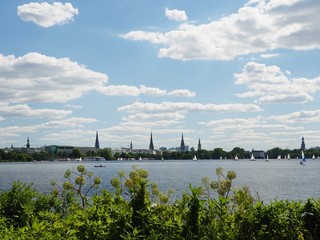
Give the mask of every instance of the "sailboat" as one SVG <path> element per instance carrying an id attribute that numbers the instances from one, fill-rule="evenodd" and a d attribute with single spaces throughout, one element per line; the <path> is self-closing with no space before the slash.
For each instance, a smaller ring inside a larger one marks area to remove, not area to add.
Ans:
<path id="1" fill-rule="evenodd" d="M 269 156 L 267 154 L 267 157 L 265 161 L 268 162 L 269 162 Z"/>
<path id="2" fill-rule="evenodd" d="M 197 159 L 196 155 L 194 155 L 193 160 L 194 161 L 198 160 Z"/>
<path id="3" fill-rule="evenodd" d="M 234 160 L 238 160 L 239 159 L 237 155 L 236 155 L 234 159 Z"/>
<path id="4" fill-rule="evenodd" d="M 315 155 L 314 156 L 313 154 L 312 159 L 315 160 Z"/>
<path id="5" fill-rule="evenodd" d="M 278 155 L 277 159 L 280 160 L 281 159 L 281 155 Z"/>
<path id="6" fill-rule="evenodd" d="M 255 158 L 253 154 L 252 153 L 250 160 L 251 161 L 255 161 Z"/>
<path id="7" fill-rule="evenodd" d="M 287 159 L 290 160 L 291 159 L 290 154 L 288 154 Z"/>
<path id="8" fill-rule="evenodd" d="M 306 163 L 306 159 L 303 151 L 302 149 L 301 154 L 302 156 L 300 161 L 300 165 L 305 165 Z"/>

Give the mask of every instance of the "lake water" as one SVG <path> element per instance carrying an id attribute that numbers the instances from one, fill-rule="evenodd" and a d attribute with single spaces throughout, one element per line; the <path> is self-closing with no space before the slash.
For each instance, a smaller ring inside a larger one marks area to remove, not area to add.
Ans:
<path id="1" fill-rule="evenodd" d="M 308 160 L 305 166 L 299 165 L 299 160 L 273 160 L 271 159 L 269 163 L 262 160 L 253 161 L 245 160 L 234 161 L 230 160 L 202 160 L 194 161 L 190 160 L 186 161 L 181 160 L 161 161 L 147 161 L 81 162 L 87 167 L 88 171 L 92 171 L 94 175 L 102 178 L 102 183 L 100 189 L 104 188 L 111 191 L 110 180 L 121 170 L 125 170 L 128 174 L 134 164 L 149 171 L 149 180 L 157 183 L 162 192 L 171 188 L 176 190 L 173 198 L 180 198 L 183 191 L 189 191 L 189 182 L 194 186 L 199 186 L 203 177 L 208 176 L 212 179 L 216 179 L 215 170 L 218 166 L 224 168 L 225 172 L 233 170 L 237 173 L 237 177 L 234 182 L 234 186 L 248 186 L 252 193 L 258 193 L 261 200 L 268 201 L 276 199 L 305 200 L 310 197 L 315 198 L 320 198 L 320 160 Z M 64 181 L 63 174 L 68 169 L 75 169 L 80 163 L 78 162 L 42 162 L 38 163 L 0 163 L 0 191 L 2 191 L 10 189 L 13 181 L 33 182 L 35 188 L 42 192 L 46 193 L 51 191 L 50 181 L 55 180 L 61 183 Z M 101 168 L 93 167 L 101 163 L 106 166 Z"/>

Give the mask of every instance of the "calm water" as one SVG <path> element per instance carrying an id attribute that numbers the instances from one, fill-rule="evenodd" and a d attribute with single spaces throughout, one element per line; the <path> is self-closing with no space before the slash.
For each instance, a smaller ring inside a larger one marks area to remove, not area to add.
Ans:
<path id="1" fill-rule="evenodd" d="M 86 166 L 88 170 L 93 172 L 95 176 L 99 176 L 103 179 L 101 188 L 112 189 L 109 183 L 112 178 L 116 176 L 119 170 L 124 170 L 128 173 L 130 172 L 132 165 L 136 164 L 141 168 L 148 170 L 150 180 L 158 183 L 160 189 L 164 191 L 171 188 L 176 190 L 175 197 L 180 197 L 182 192 L 189 189 L 189 182 L 194 186 L 200 185 L 203 177 L 208 176 L 212 179 L 216 179 L 214 174 L 217 167 L 223 167 L 225 171 L 234 170 L 238 174 L 233 186 L 248 186 L 252 193 L 258 193 L 261 199 L 265 201 L 276 199 L 304 200 L 309 197 L 320 198 L 320 160 L 309 160 L 305 166 L 300 166 L 298 160 L 270 160 L 270 162 L 266 162 L 262 160 L 253 161 L 245 160 L 234 161 L 230 160 L 204 160 L 190 161 L 132 161 L 128 162 L 124 161 L 110 162 L 81 162 Z M 79 162 L 65 162 L 61 163 L 53 162 L 42 162 L 40 163 L 0 163 L 0 191 L 7 190 L 11 187 L 13 181 L 33 182 L 34 186 L 39 190 L 43 192 L 48 192 L 51 190 L 50 179 L 62 183 L 65 170 L 70 169 L 75 169 Z M 93 167 L 101 163 L 107 167 L 100 168 Z"/>

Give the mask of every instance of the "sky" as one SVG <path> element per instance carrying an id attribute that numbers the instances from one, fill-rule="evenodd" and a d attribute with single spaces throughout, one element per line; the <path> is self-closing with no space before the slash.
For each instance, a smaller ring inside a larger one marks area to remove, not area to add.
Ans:
<path id="1" fill-rule="evenodd" d="M 232 1 L 210 0 L 195 1 L 191 0 L 97 0 L 43 1 L 3 0 L 0 9 L 0 148 L 25 146 L 29 136 L 31 147 L 50 145 L 94 146 L 96 130 L 99 134 L 100 147 L 120 148 L 129 146 L 131 140 L 134 148 L 148 148 L 151 131 L 155 148 L 179 146 L 182 133 L 186 145 L 197 148 L 199 138 L 203 149 L 211 150 L 220 147 L 228 151 L 236 147 L 261 150 L 268 150 L 276 147 L 294 149 L 300 147 L 301 137 L 305 138 L 306 148 L 320 146 L 320 0 L 242 0 Z"/>

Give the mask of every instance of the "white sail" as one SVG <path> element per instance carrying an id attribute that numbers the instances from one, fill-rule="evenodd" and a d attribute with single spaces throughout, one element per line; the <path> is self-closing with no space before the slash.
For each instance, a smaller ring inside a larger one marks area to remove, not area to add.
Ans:
<path id="1" fill-rule="evenodd" d="M 312 159 L 315 159 L 315 155 L 314 156 L 313 154 Z"/>
<path id="2" fill-rule="evenodd" d="M 269 156 L 267 154 L 267 157 L 265 161 L 268 162 L 269 162 Z"/>
<path id="3" fill-rule="evenodd" d="M 194 154 L 193 160 L 196 161 L 197 160 L 197 156 L 195 155 Z"/>
<path id="4" fill-rule="evenodd" d="M 237 160 L 239 159 L 237 155 L 236 155 L 234 159 Z"/>
<path id="5" fill-rule="evenodd" d="M 289 153 L 287 159 L 290 160 L 291 158 Z"/>
<path id="6" fill-rule="evenodd" d="M 281 159 L 281 155 L 278 155 L 277 159 L 279 159 L 277 160 Z"/>
<path id="7" fill-rule="evenodd" d="M 301 165 L 305 165 L 306 164 L 306 160 L 303 150 L 301 152 L 301 158 L 300 163 Z"/>
<path id="8" fill-rule="evenodd" d="M 255 161 L 255 158 L 253 154 L 252 153 L 250 160 L 251 161 Z"/>

